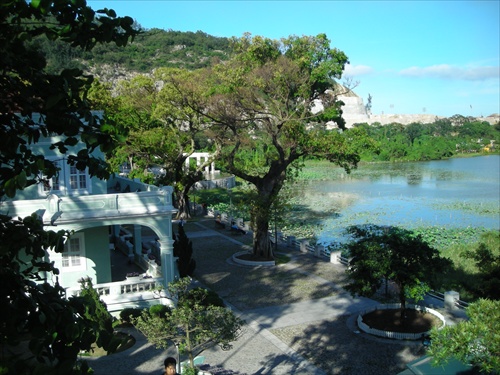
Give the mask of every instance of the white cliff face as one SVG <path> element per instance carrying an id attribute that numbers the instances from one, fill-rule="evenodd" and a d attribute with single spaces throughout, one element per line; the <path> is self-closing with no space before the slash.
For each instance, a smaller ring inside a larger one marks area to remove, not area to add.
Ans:
<path id="1" fill-rule="evenodd" d="M 368 115 L 364 104 L 362 98 L 355 96 L 339 96 L 339 100 L 345 103 L 342 108 L 343 112 L 343 117 L 346 122 L 346 127 L 350 128 L 356 123 L 370 123 L 370 118 Z"/>
<path id="2" fill-rule="evenodd" d="M 446 118 L 442 116 L 437 116 L 433 114 L 379 114 L 375 115 L 367 113 L 365 106 L 363 102 L 362 98 L 352 93 L 355 95 L 347 96 L 340 96 L 337 98 L 346 104 L 342 107 L 343 113 L 343 117 L 346 122 L 346 127 L 350 128 L 357 123 L 366 123 L 370 124 L 379 123 L 385 125 L 393 123 L 397 123 L 405 125 L 412 123 L 432 123 L 439 119 Z M 497 113 L 486 117 L 479 117 L 475 119 L 478 121 L 485 121 L 492 125 L 496 124 L 500 121 L 500 117 Z M 334 127 L 337 126 L 333 123 Z"/>
<path id="3" fill-rule="evenodd" d="M 350 96 L 342 96 L 342 95 L 337 98 L 345 104 L 342 107 L 343 112 L 342 116 L 346 123 L 346 127 L 350 128 L 356 123 L 365 123 L 369 122 L 369 117 L 364 106 L 362 98 L 354 95 Z M 324 109 L 322 102 L 319 100 L 315 100 L 312 110 L 313 113 L 318 113 Z M 337 128 L 337 123 L 331 121 L 327 123 L 327 129 Z"/>

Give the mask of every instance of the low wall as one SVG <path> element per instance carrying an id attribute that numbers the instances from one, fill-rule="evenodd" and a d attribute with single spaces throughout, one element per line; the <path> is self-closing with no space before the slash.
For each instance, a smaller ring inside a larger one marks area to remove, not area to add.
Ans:
<path id="1" fill-rule="evenodd" d="M 270 261 L 258 261 L 244 260 L 237 257 L 246 254 L 248 254 L 248 251 L 243 251 L 233 254 L 232 259 L 234 262 L 242 265 L 253 266 L 272 266 L 276 265 L 274 260 Z"/>

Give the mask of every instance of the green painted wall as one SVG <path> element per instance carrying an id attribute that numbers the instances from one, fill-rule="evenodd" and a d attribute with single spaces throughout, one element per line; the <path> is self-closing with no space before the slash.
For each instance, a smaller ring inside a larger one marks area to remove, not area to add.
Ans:
<path id="1" fill-rule="evenodd" d="M 84 240 L 86 263 L 86 270 L 78 271 L 64 271 L 61 267 L 60 282 L 63 287 L 76 287 L 79 285 L 78 280 L 84 277 L 88 276 L 92 278 L 94 284 L 111 282 L 111 261 L 110 263 L 108 228 L 106 227 L 94 227 L 82 231 L 84 235 Z"/>

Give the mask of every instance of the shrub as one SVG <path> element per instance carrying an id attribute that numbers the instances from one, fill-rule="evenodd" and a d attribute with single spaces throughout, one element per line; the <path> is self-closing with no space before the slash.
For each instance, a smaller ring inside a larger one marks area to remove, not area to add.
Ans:
<path id="1" fill-rule="evenodd" d="M 119 315 L 122 322 L 131 324 L 133 319 L 135 319 L 141 316 L 142 310 L 143 309 L 137 308 L 126 308 L 121 311 Z"/>
<path id="2" fill-rule="evenodd" d="M 175 239 L 173 246 L 173 252 L 175 257 L 179 257 L 177 262 L 179 273 L 181 278 L 188 276 L 192 276 L 194 272 L 196 265 L 196 261 L 192 257 L 193 250 L 192 247 L 192 242 L 190 241 L 185 233 L 183 226 L 179 226 L 178 231 L 178 235 Z"/>
<path id="3" fill-rule="evenodd" d="M 206 307 L 211 306 L 225 307 L 224 301 L 220 298 L 216 292 L 199 287 L 198 287 L 191 290 L 189 290 L 187 294 L 182 297 L 184 301 L 189 302 L 197 302 L 201 305 Z"/>
<path id="4" fill-rule="evenodd" d="M 86 277 L 79 280 L 81 289 L 80 296 L 85 300 L 86 312 L 85 314 L 86 318 L 98 324 L 99 329 L 112 333 L 113 331 L 112 324 L 113 318 L 107 309 L 107 305 L 100 299 L 98 293 L 93 287 L 92 279 L 90 277 Z"/>
<path id="5" fill-rule="evenodd" d="M 158 304 L 150 307 L 149 311 L 150 315 L 153 315 L 164 318 L 171 310 L 168 306 L 160 304 Z"/>

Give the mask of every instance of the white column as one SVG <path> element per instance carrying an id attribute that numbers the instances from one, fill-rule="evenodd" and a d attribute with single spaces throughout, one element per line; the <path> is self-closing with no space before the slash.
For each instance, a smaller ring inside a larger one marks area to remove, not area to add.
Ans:
<path id="1" fill-rule="evenodd" d="M 340 264 L 340 262 L 338 258 L 341 254 L 341 251 L 335 251 L 330 253 L 330 262 L 334 264 Z"/>
<path id="2" fill-rule="evenodd" d="M 160 239 L 159 242 L 160 246 L 161 264 L 161 271 L 163 279 L 163 285 L 166 289 L 169 282 L 174 281 L 177 273 L 176 268 L 177 266 L 175 262 L 177 258 L 174 258 L 173 253 L 173 239 Z"/>

